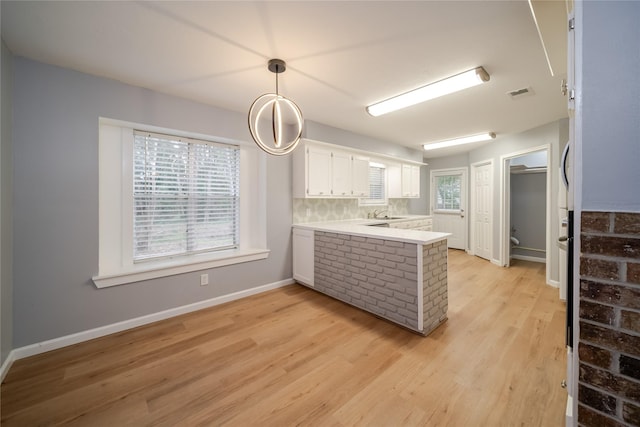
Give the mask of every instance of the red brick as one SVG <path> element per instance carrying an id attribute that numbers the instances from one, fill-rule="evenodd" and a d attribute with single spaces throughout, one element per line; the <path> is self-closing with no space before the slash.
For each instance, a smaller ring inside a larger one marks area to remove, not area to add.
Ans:
<path id="1" fill-rule="evenodd" d="M 613 307 L 584 300 L 580 302 L 579 317 L 582 319 L 613 326 L 615 319 L 615 313 Z"/>
<path id="2" fill-rule="evenodd" d="M 615 416 L 617 411 L 617 398 L 580 384 L 579 386 L 578 395 L 579 402 L 604 413 Z"/>
<path id="3" fill-rule="evenodd" d="M 613 358 L 611 353 L 609 350 L 601 348 L 583 342 L 579 342 L 579 357 L 580 361 L 586 363 L 600 367 L 606 369 L 610 369 Z"/>
<path id="4" fill-rule="evenodd" d="M 601 255 L 606 256 L 613 257 L 640 258 L 640 238 L 603 236 L 582 235 L 581 240 L 581 252 L 585 254 Z"/>
<path id="5" fill-rule="evenodd" d="M 614 213 L 614 232 L 617 234 L 635 234 L 640 235 L 640 214 L 636 213 Z"/>
<path id="6" fill-rule="evenodd" d="M 610 220 L 611 214 L 602 212 L 582 212 L 581 219 L 581 232 L 609 232 Z"/>
<path id="7" fill-rule="evenodd" d="M 582 364 L 579 365 L 579 381 L 585 384 L 601 390 L 604 392 L 612 394 L 629 400 L 640 401 L 640 382 L 632 380 L 619 376 L 607 371 Z"/>
<path id="8" fill-rule="evenodd" d="M 599 326 L 584 322 L 580 322 L 580 339 L 587 341 L 596 345 L 618 351 L 635 356 L 640 356 L 640 336 L 636 336 L 608 328 Z"/>
<path id="9" fill-rule="evenodd" d="M 587 406 L 579 405 L 578 408 L 578 422 L 581 426 L 594 427 L 625 427 L 625 425 L 610 417 L 600 414 L 596 412 Z"/>
<path id="10" fill-rule="evenodd" d="M 617 262 L 605 260 L 581 257 L 580 262 L 580 275 L 596 278 L 612 280 L 619 280 L 619 267 Z"/>
<path id="11" fill-rule="evenodd" d="M 622 410 L 624 420 L 632 425 L 636 426 L 640 426 L 640 407 L 634 404 L 628 402 L 624 402 L 623 407 L 623 412 Z"/>
<path id="12" fill-rule="evenodd" d="M 632 263 L 628 262 L 627 265 L 627 282 L 631 283 L 640 284 L 640 263 Z"/>
<path id="13" fill-rule="evenodd" d="M 621 310 L 620 324 L 621 328 L 623 328 L 640 334 L 640 313 L 625 310 Z"/>
<path id="14" fill-rule="evenodd" d="M 596 281 L 584 280 L 580 280 L 580 297 L 593 300 L 599 302 L 626 308 L 640 309 L 640 288 L 630 287 L 619 285 L 614 285 L 602 283 Z"/>
<path id="15" fill-rule="evenodd" d="M 624 355 L 620 355 L 619 362 L 619 370 L 621 374 L 640 380 L 640 359 Z"/>

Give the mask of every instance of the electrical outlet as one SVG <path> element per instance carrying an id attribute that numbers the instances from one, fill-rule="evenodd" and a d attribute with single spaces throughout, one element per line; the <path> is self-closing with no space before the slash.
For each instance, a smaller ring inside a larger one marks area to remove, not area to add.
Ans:
<path id="1" fill-rule="evenodd" d="M 311 216 L 311 212 L 310 208 L 306 208 L 306 217 L 307 217 Z"/>
<path id="2" fill-rule="evenodd" d="M 200 284 L 201 286 L 205 286 L 209 284 L 209 277 L 207 273 L 203 274 L 201 274 L 200 279 Z"/>

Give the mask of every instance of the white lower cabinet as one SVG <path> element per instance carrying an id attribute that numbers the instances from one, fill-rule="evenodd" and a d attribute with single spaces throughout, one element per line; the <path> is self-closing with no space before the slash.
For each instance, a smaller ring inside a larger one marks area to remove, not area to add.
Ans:
<path id="1" fill-rule="evenodd" d="M 314 286 L 314 231 L 310 230 L 294 228 L 293 231 L 293 279 L 310 286 Z"/>

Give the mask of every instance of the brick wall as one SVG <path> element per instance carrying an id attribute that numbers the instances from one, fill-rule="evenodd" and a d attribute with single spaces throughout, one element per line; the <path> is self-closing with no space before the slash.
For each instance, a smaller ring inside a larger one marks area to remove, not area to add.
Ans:
<path id="1" fill-rule="evenodd" d="M 423 263 L 423 313 L 425 334 L 433 330 L 447 318 L 448 300 L 447 286 L 441 283 L 447 283 L 448 256 L 447 249 L 447 241 L 443 240 L 432 244 L 423 246 L 423 259 L 428 261 Z"/>
<path id="2" fill-rule="evenodd" d="M 423 266 L 436 265 L 429 270 L 431 274 L 423 289 L 425 301 L 429 298 L 438 298 L 436 305 L 432 305 L 426 314 L 434 313 L 438 318 L 425 318 L 422 325 L 418 324 L 418 312 L 421 308 L 418 298 L 418 245 L 410 243 L 315 231 L 315 247 L 314 288 L 333 297 L 414 330 L 418 331 L 422 329 L 425 334 L 429 332 L 445 319 L 447 310 L 446 241 L 426 246 L 423 252 Z M 444 258 L 442 252 L 444 245 Z M 429 329 L 424 328 L 428 324 Z"/>
<path id="3" fill-rule="evenodd" d="M 581 221 L 580 276 L 579 316 L 580 320 L 578 398 L 578 424 L 584 426 L 640 426 L 640 214 L 619 213 L 583 212 Z"/>

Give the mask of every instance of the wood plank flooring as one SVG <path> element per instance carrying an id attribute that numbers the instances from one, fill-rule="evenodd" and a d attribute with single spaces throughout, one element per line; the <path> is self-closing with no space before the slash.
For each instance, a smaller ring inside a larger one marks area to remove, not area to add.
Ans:
<path id="1" fill-rule="evenodd" d="M 511 268 L 501 268 L 456 250 L 449 251 L 449 320 L 425 338 L 299 285 L 294 285 L 14 362 L 0 389 L 2 426 L 70 425 L 77 426 L 158 426 L 191 425 L 266 426 L 563 426 L 566 394 L 559 384 L 565 377 L 564 304 L 559 301 L 557 290 L 544 284 L 544 265 L 516 260 Z"/>

